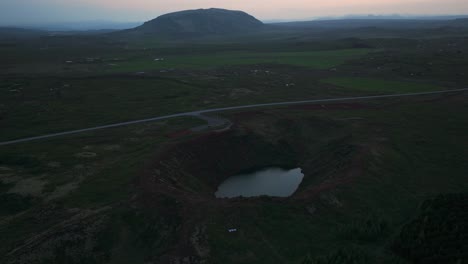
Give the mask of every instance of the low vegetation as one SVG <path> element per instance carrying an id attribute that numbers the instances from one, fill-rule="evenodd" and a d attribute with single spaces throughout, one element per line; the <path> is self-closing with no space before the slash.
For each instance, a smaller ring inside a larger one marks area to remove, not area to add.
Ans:
<path id="1" fill-rule="evenodd" d="M 383 93 L 387 94 L 392 93 L 407 93 L 422 92 L 443 90 L 443 88 L 437 86 L 431 83 L 418 82 L 412 81 L 397 81 L 377 79 L 367 78 L 355 78 L 351 77 L 347 78 L 343 77 L 333 78 L 323 80 L 324 82 L 339 86 L 345 88 L 361 91 L 368 92 Z"/>
<path id="2" fill-rule="evenodd" d="M 367 54 L 373 51 L 370 49 L 346 49 L 342 50 L 321 51 L 287 52 L 222 52 L 215 54 L 208 54 L 192 56 L 182 55 L 171 55 L 161 58 L 156 58 L 148 57 L 120 63 L 108 70 L 111 72 L 123 72 L 160 70 L 177 69 L 206 69 L 236 65 L 280 64 L 306 67 L 314 69 L 327 69 L 341 64 L 349 60 L 358 58 Z"/>
<path id="3" fill-rule="evenodd" d="M 465 192 L 458 194 L 448 194 L 440 195 L 423 203 L 420 210 L 420 215 L 415 219 L 403 227 L 400 234 L 393 244 L 393 250 L 398 254 L 412 262 L 419 263 L 462 263 L 466 257 L 466 247 L 467 243 L 466 239 L 468 216 L 467 212 L 468 196 Z"/>
<path id="4" fill-rule="evenodd" d="M 180 118 L 84 133 L 0 147 L 0 263 L 289 263 L 293 264 L 378 263 L 463 263 L 466 259 L 466 193 L 468 108 L 466 91 L 436 95 L 275 107 L 215 113 L 233 122 L 226 131 L 192 130 L 205 122 L 195 118 Z M 270 102 L 429 91 L 462 88 L 468 86 L 468 35 L 464 29 L 357 29 L 312 31 L 284 28 L 251 35 L 176 40 L 145 36 L 115 35 L 59 35 L 25 39 L 0 39 L 1 72 L 0 77 L 0 141 L 201 109 Z M 259 197 L 255 198 L 215 199 L 214 194 L 219 183 L 231 175 L 270 166 L 301 167 L 305 177 L 296 193 L 288 198 Z M 417 38 L 433 31 L 433 38 Z"/>

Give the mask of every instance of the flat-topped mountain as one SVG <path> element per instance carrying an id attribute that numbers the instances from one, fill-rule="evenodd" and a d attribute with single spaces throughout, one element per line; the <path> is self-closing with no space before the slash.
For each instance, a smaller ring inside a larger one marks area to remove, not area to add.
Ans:
<path id="1" fill-rule="evenodd" d="M 223 34 L 247 32 L 260 29 L 263 25 L 263 23 L 252 16 L 244 12 L 213 8 L 209 9 L 189 10 L 166 14 L 149 21 L 133 30 L 144 33 L 174 34 L 203 35 Z"/>

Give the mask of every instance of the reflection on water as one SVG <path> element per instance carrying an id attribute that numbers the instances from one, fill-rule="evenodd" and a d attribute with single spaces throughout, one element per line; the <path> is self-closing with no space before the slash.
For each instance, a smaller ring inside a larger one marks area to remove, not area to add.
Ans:
<path id="1" fill-rule="evenodd" d="M 300 168 L 290 170 L 286 170 L 279 168 L 267 168 L 256 172 L 248 174 L 237 175 L 229 178 L 220 185 L 215 195 L 218 198 L 229 198 L 242 196 L 245 197 L 251 197 L 264 195 L 278 197 L 287 197 L 292 195 L 296 191 L 304 176 Z"/>

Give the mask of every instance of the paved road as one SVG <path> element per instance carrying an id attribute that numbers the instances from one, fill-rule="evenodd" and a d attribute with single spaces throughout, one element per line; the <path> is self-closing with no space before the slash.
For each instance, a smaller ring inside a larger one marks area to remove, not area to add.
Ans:
<path id="1" fill-rule="evenodd" d="M 413 93 L 398 94 L 382 95 L 370 96 L 348 97 L 340 98 L 318 99 L 310 100 L 294 101 L 271 103 L 258 104 L 239 106 L 209 109 L 189 112 L 168 115 L 145 119 L 138 120 L 106 125 L 57 133 L 19 139 L 15 140 L 0 142 L 0 146 L 8 145 L 25 142 L 62 136 L 98 130 L 102 129 L 119 127 L 124 126 L 167 119 L 178 117 L 185 117 L 190 116 L 199 117 L 204 114 L 233 110 L 274 106 L 279 106 L 301 104 L 306 104 L 330 102 L 341 101 L 364 100 L 383 98 L 402 97 L 417 96 L 439 94 L 468 91 L 468 87 L 463 89 L 458 89 L 438 91 Z M 201 118 L 206 120 L 206 118 Z"/>
<path id="2" fill-rule="evenodd" d="M 219 129 L 215 131 L 221 131 L 228 130 L 231 126 L 232 125 L 231 121 L 225 118 L 219 117 L 221 116 L 216 116 L 210 115 L 210 116 L 203 114 L 199 114 L 194 116 L 196 117 L 203 120 L 207 122 L 206 124 L 199 126 L 191 128 L 190 130 L 194 132 L 199 132 L 208 129 L 217 128 Z"/>

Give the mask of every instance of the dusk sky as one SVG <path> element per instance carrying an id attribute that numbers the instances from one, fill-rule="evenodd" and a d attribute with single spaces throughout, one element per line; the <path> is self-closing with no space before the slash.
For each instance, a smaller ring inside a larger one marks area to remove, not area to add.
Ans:
<path id="1" fill-rule="evenodd" d="M 145 21 L 162 14 L 179 10 L 216 7 L 230 9 L 243 10 L 262 20 L 281 19 L 289 19 L 293 20 L 327 16 L 337 16 L 353 14 L 401 14 L 405 15 L 454 14 L 468 14 L 468 0 L 325 0 L 220 0 L 0 0 L 0 25 L 19 25 L 39 23 L 73 22 L 99 20 L 128 22 L 129 21 Z"/>

